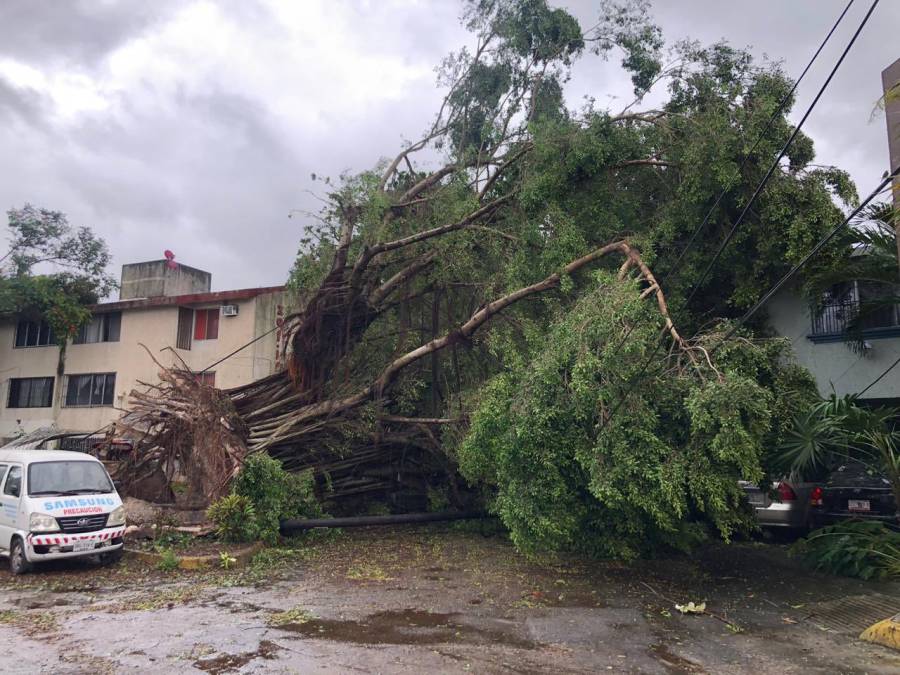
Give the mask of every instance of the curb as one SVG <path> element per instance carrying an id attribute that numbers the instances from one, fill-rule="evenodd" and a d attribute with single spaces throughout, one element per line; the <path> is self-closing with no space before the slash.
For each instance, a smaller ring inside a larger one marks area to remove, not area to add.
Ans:
<path id="1" fill-rule="evenodd" d="M 219 554 L 196 556 L 178 556 L 178 568 L 185 570 L 197 570 L 220 566 L 220 558 Z M 236 560 L 231 566 L 232 569 L 246 566 L 257 552 L 264 548 L 264 544 L 260 541 L 237 550 L 222 549 Z M 125 551 L 127 555 L 147 563 L 155 565 L 161 561 L 162 555 L 155 552 L 134 550 L 126 547 Z"/>
<path id="2" fill-rule="evenodd" d="M 900 651 L 900 614 L 879 622 L 869 627 L 860 634 L 860 639 Z"/>

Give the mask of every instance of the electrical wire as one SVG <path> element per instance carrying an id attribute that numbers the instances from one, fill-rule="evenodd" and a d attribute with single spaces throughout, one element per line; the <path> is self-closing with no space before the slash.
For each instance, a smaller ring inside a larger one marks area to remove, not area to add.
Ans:
<path id="1" fill-rule="evenodd" d="M 710 356 L 714 353 L 748 320 L 782 287 L 826 245 L 835 237 L 840 230 L 852 221 L 866 205 L 882 192 L 889 183 L 900 174 L 900 165 L 890 175 L 886 176 L 878 187 L 848 216 L 816 244 L 811 251 L 775 284 L 729 331 L 716 345 L 709 350 Z M 621 407 L 625 403 L 638 380 L 645 376 L 647 368 L 657 355 L 663 341 L 659 339 L 654 350 L 641 366 L 637 375 L 629 379 L 625 395 L 621 396 L 601 427 L 601 431 L 606 428 Z M 875 384 L 900 362 L 899 358 L 890 368 L 859 394 L 864 393 Z"/>
<path id="2" fill-rule="evenodd" d="M 900 364 L 900 356 L 891 365 L 876 378 L 866 387 L 856 395 L 860 397 L 868 391 L 879 382 L 899 364 Z"/>
<path id="3" fill-rule="evenodd" d="M 798 271 L 803 267 L 846 226 L 900 174 L 900 164 L 890 174 L 886 176 L 875 190 L 840 223 L 833 228 L 830 232 L 820 239 L 817 243 L 800 261 L 766 292 L 760 300 L 738 320 L 732 328 L 726 333 L 718 344 L 710 350 L 710 354 L 714 353 L 721 345 L 731 337 L 791 279 L 795 276 Z"/>
<path id="4" fill-rule="evenodd" d="M 698 282 L 694 286 L 688 300 L 692 299 L 708 274 L 717 262 L 725 248 L 734 236 L 738 227 L 761 192 L 798 134 L 802 126 L 820 99 L 874 11 L 880 0 L 873 0 L 872 4 L 824 82 L 806 111 L 803 117 L 756 189 L 750 201 L 742 212 Z M 644 378 L 650 365 L 656 357 L 664 342 L 665 331 L 662 332 L 654 350 L 642 364 L 636 375 L 631 377 L 626 384 L 626 390 L 601 425 L 601 432 L 609 425 L 628 398 L 638 382 Z"/>
<path id="5" fill-rule="evenodd" d="M 764 128 L 758 135 L 754 143 L 744 156 L 735 175 L 740 177 L 744 169 L 760 144 L 766 137 L 775 121 L 780 118 L 786 106 L 792 99 L 798 87 L 856 0 L 849 1 L 834 23 L 800 74 L 787 94 L 782 98 L 769 118 Z M 693 246 L 697 238 L 706 228 L 712 216 L 726 195 L 738 182 L 738 178 L 732 178 L 721 191 L 701 222 L 694 230 L 669 270 L 659 275 L 658 282 L 659 286 L 677 277 L 686 254 Z M 630 325 L 621 339 L 614 349 L 611 358 L 615 358 L 636 327 L 636 323 Z"/>
<path id="6" fill-rule="evenodd" d="M 748 213 L 772 176 L 795 139 L 799 134 L 804 124 L 822 96 L 852 47 L 877 6 L 881 0 L 873 0 L 872 4 L 855 32 L 843 51 L 803 116 L 788 139 L 742 211 L 701 276 L 694 286 L 686 302 L 689 303 L 695 296 L 711 271 L 715 266 L 725 249 L 731 241 Z"/>

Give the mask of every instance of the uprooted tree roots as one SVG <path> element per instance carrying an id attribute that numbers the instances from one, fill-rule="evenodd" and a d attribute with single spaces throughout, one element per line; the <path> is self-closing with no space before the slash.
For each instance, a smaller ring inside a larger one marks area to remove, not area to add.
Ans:
<path id="1" fill-rule="evenodd" d="M 642 298 L 654 297 L 676 351 L 694 361 L 696 348 L 688 347 L 672 323 L 663 293 L 653 275 L 636 250 L 623 240 L 606 245 L 566 265 L 560 272 L 484 304 L 455 329 L 391 360 L 370 383 L 354 391 L 324 386 L 346 351 L 332 346 L 333 333 L 363 331 L 367 322 L 353 318 L 357 312 L 372 312 L 371 295 L 361 297 L 362 284 L 354 285 L 338 267 L 303 311 L 294 316 L 289 329 L 293 347 L 286 356 L 290 367 L 261 380 L 231 390 L 218 390 L 204 384 L 190 370 L 159 366 L 160 383 L 131 393 L 130 412 L 119 422 L 119 431 L 139 440 L 138 448 L 122 473 L 134 480 L 160 467 L 170 480 L 179 470 L 187 479 L 193 493 L 211 501 L 223 494 L 249 452 L 267 452 L 281 460 L 290 471 L 311 468 L 328 491 L 328 500 L 339 501 L 374 492 L 397 491 L 425 494 L 430 482 L 429 471 L 450 475 L 451 501 L 458 499 L 451 461 L 442 454 L 436 427 L 457 423 L 462 419 L 405 417 L 383 413 L 391 385 L 403 370 L 429 355 L 471 338 L 488 320 L 520 300 L 558 287 L 563 278 L 615 252 L 626 258 L 618 274 L 620 281 L 638 276 Z M 326 343 L 328 355 L 317 360 L 298 347 L 313 348 Z M 373 421 L 362 412 L 370 404 L 378 413 Z"/>

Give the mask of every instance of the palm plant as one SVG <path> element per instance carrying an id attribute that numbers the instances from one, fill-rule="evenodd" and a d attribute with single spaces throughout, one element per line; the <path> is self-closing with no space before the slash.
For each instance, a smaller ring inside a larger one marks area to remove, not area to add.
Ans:
<path id="1" fill-rule="evenodd" d="M 779 467 L 792 473 L 806 476 L 829 469 L 842 462 L 851 461 L 861 463 L 874 472 L 884 475 L 890 482 L 896 503 L 900 509 L 900 430 L 894 430 L 894 422 L 900 415 L 900 410 L 886 407 L 866 408 L 857 404 L 857 397 L 851 394 L 840 397 L 833 395 L 828 399 L 822 400 L 794 419 L 792 426 L 780 448 L 777 463 Z"/>

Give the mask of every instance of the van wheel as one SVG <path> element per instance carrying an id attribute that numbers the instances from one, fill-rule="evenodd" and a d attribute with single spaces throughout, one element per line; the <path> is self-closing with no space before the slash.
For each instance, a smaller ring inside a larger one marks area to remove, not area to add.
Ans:
<path id="1" fill-rule="evenodd" d="M 32 569 L 32 565 L 27 559 L 25 555 L 25 548 L 21 538 L 16 537 L 12 543 L 10 553 L 10 570 L 13 575 L 21 575 L 27 573 Z"/>
<path id="2" fill-rule="evenodd" d="M 100 560 L 101 564 L 105 565 L 109 565 L 117 563 L 121 560 L 124 554 L 124 548 L 120 548 L 113 551 L 106 553 L 100 554 Z"/>

